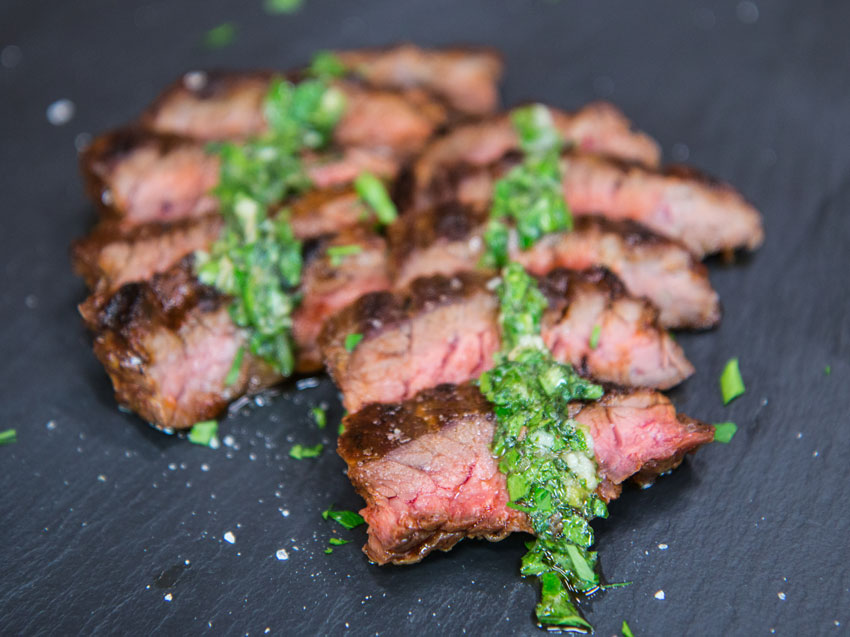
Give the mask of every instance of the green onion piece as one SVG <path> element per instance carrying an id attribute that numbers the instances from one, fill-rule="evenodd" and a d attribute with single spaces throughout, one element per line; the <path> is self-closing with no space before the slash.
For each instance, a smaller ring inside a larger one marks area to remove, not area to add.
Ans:
<path id="1" fill-rule="evenodd" d="M 326 411 L 321 407 L 316 406 L 311 409 L 311 414 L 315 422 L 319 429 L 324 429 L 327 423 Z"/>
<path id="2" fill-rule="evenodd" d="M 350 245 L 344 245 L 330 246 L 326 251 L 326 253 L 329 258 L 330 262 L 333 267 L 339 267 L 342 263 L 345 257 L 361 253 L 363 248 L 359 245 L 354 244 Z"/>
<path id="3" fill-rule="evenodd" d="M 591 335 L 589 339 L 589 347 L 594 351 L 598 346 L 601 333 L 601 326 L 597 324 L 593 326 Z"/>
<path id="4" fill-rule="evenodd" d="M 318 457 L 321 453 L 323 449 L 323 443 L 318 443 L 313 446 L 304 446 L 300 444 L 296 444 L 291 448 L 289 453 L 290 457 L 299 460 Z"/>
<path id="5" fill-rule="evenodd" d="M 634 635 L 627 622 L 624 620 L 622 623 L 622 628 L 621 630 L 623 637 L 634 637 Z"/>
<path id="6" fill-rule="evenodd" d="M 720 377 L 720 386 L 724 403 L 727 404 L 745 392 L 745 386 L 741 375 L 737 358 L 732 358 L 727 363 Z"/>
<path id="7" fill-rule="evenodd" d="M 351 542 L 351 540 L 347 540 L 340 538 L 334 537 L 330 537 L 329 542 L 330 544 L 339 546 L 340 545 L 344 545 Z"/>
<path id="8" fill-rule="evenodd" d="M 228 387 L 232 386 L 238 379 L 242 364 L 244 353 L 244 348 L 240 346 L 235 356 L 231 367 L 225 379 L 225 386 Z"/>
<path id="9" fill-rule="evenodd" d="M 344 75 L 347 69 L 338 56 L 329 51 L 319 51 L 314 56 L 309 71 L 312 76 L 322 78 L 334 78 Z"/>
<path id="10" fill-rule="evenodd" d="M 826 368 L 825 366 L 824 371 L 825 375 L 830 375 L 831 373 L 831 365 L 826 365 Z"/>
<path id="11" fill-rule="evenodd" d="M 303 4 L 303 0 L 265 0 L 264 5 L 266 12 L 273 14 L 289 14 L 297 12 Z"/>
<path id="12" fill-rule="evenodd" d="M 17 438 L 16 429 L 13 428 L 0 432 L 0 445 L 12 444 L 17 442 Z"/>
<path id="13" fill-rule="evenodd" d="M 365 521 L 358 513 L 348 510 L 334 510 L 330 508 L 322 512 L 322 516 L 324 520 L 332 519 L 347 529 L 352 529 L 365 523 Z"/>
<path id="14" fill-rule="evenodd" d="M 737 430 L 737 425 L 733 422 L 726 422 L 722 423 L 714 424 L 715 430 L 714 441 L 724 443 L 729 443 L 734 436 Z"/>
<path id="15" fill-rule="evenodd" d="M 236 33 L 236 29 L 233 23 L 226 22 L 211 29 L 204 35 L 204 46 L 209 49 L 217 49 L 222 48 L 228 45 L 234 40 Z"/>
<path id="16" fill-rule="evenodd" d="M 353 352 L 353 351 L 362 340 L 364 338 L 364 334 L 354 333 L 352 334 L 348 334 L 345 339 L 344 344 L 345 349 L 349 352 Z"/>
<path id="17" fill-rule="evenodd" d="M 217 446 L 217 437 L 218 423 L 215 419 L 196 423 L 190 430 L 188 436 L 189 441 L 195 444 L 213 447 Z"/>
<path id="18" fill-rule="evenodd" d="M 364 172 L 357 177 L 354 183 L 355 190 L 361 199 L 373 209 L 380 224 L 386 225 L 394 221 L 398 215 L 397 210 L 386 189 L 382 181 L 370 172 Z"/>

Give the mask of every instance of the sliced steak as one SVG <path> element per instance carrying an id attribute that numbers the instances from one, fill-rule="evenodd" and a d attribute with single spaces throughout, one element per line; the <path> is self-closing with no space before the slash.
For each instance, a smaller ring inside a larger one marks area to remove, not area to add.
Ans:
<path id="1" fill-rule="evenodd" d="M 617 275 L 632 295 L 646 297 L 660 310 L 660 323 L 666 327 L 708 328 L 720 320 L 719 300 L 709 281 L 707 269 L 679 242 L 658 236 L 632 221 L 611 221 L 598 217 L 584 216 L 576 218 L 573 231 L 548 235 L 527 251 L 520 251 L 514 239 L 510 256 L 539 277 L 558 267 L 581 270 L 600 264 Z M 391 259 L 396 285 L 402 287 L 418 277 L 440 274 L 448 275 L 476 267 L 484 251 L 483 232 L 489 212 L 480 206 L 463 206 L 456 203 L 449 203 L 425 212 L 404 216 L 391 226 L 389 235 Z"/>
<path id="2" fill-rule="evenodd" d="M 753 250 L 762 244 L 764 235 L 760 213 L 729 185 L 719 183 L 687 167 L 673 167 L 660 171 L 602 156 L 566 153 L 562 161 L 563 186 L 564 196 L 574 215 L 600 215 L 614 220 L 627 219 L 639 222 L 660 234 L 680 240 L 698 256 L 742 248 Z M 488 166 L 482 167 L 458 166 L 444 174 L 435 187 L 436 197 L 452 197 L 466 203 L 482 203 L 491 201 L 494 182 L 519 162 L 519 154 L 513 153 Z"/>
<path id="3" fill-rule="evenodd" d="M 413 170 L 415 187 L 417 191 L 417 208 L 432 202 L 420 199 L 424 193 L 438 185 L 448 169 L 461 165 L 486 166 L 500 159 L 507 153 L 518 148 L 519 142 L 509 113 L 502 113 L 483 120 L 454 128 L 444 136 L 430 143 L 416 161 Z M 631 123 L 614 105 L 604 102 L 594 102 L 572 113 L 551 108 L 555 125 L 568 144 L 583 151 L 609 155 L 653 166 L 658 164 L 660 153 L 657 143 L 644 133 L 634 131 Z"/>
<path id="4" fill-rule="evenodd" d="M 197 250 L 206 250 L 218 238 L 224 222 L 217 212 L 200 217 L 192 217 L 172 222 L 152 222 L 129 228 L 110 220 L 102 222 L 95 230 L 72 245 L 72 261 L 77 272 L 86 279 L 87 284 L 99 294 L 111 293 L 124 283 L 146 280 L 156 273 L 165 271 L 185 256 Z M 339 186 L 330 188 L 313 190 L 287 203 L 292 227 L 296 237 L 303 240 L 331 234 L 356 225 L 370 218 L 371 214 L 351 187 Z"/>
<path id="5" fill-rule="evenodd" d="M 390 47 L 336 52 L 337 56 L 351 72 L 373 86 L 399 89 L 424 88 L 440 96 L 454 109 L 466 115 L 482 115 L 492 112 L 499 105 L 498 84 L 502 74 L 503 66 L 501 56 L 495 50 L 484 48 L 462 48 L 424 49 L 408 44 Z"/>
<path id="6" fill-rule="evenodd" d="M 424 389 L 446 383 L 462 383 L 475 378 L 493 366 L 493 358 L 500 346 L 499 304 L 488 273 L 463 272 L 450 277 L 439 275 L 415 280 L 408 289 L 397 292 L 377 292 L 365 295 L 327 321 L 319 340 L 328 370 L 342 392 L 345 408 L 352 413 L 370 402 L 390 403 L 405 400 Z M 694 372 L 681 349 L 659 325 L 656 310 L 645 300 L 629 296 L 618 279 L 602 268 L 581 272 L 557 270 L 542 278 L 541 288 L 551 303 L 542 320 L 542 338 L 557 360 L 572 364 L 582 374 L 604 382 L 669 389 Z M 345 343 L 349 333 L 364 336 L 353 351 L 346 350 Z"/>
<path id="7" fill-rule="evenodd" d="M 369 527 L 365 553 L 378 564 L 418 562 L 434 549 L 448 550 L 465 537 L 499 540 L 515 531 L 532 532 L 525 514 L 509 507 L 505 480 L 491 451 L 495 417 L 489 404 L 474 385 L 443 385 L 398 404 L 371 404 L 344 419 L 345 432 L 339 438 L 338 451 L 348 466 L 348 476 L 367 505 L 361 512 Z M 713 427 L 677 414 L 669 399 L 654 391 L 637 389 L 633 391 L 611 390 L 597 403 L 575 403 L 573 417 L 592 437 L 601 481 L 598 493 L 607 501 L 618 496 L 621 483 L 631 476 L 644 483 L 680 464 L 684 455 L 713 440 Z"/>
<path id="8" fill-rule="evenodd" d="M 186 429 L 198 421 L 215 417 L 234 399 L 280 381 L 281 376 L 260 360 L 245 354 L 238 380 L 228 387 L 224 383 L 239 348 L 246 345 L 246 335 L 231 321 L 228 309 L 229 300 L 214 289 L 200 284 L 194 276 L 191 256 L 146 282 L 125 284 L 111 297 L 92 296 L 80 306 L 80 311 L 95 336 L 93 349 L 112 380 L 118 402 L 160 428 Z M 294 334 L 299 352 L 298 369 L 314 369 L 316 364 L 315 337 L 326 317 L 360 295 L 388 283 L 383 262 L 385 251 L 382 239 L 353 233 L 323 243 L 307 258 L 303 286 L 304 299 L 294 319 Z M 324 251 L 337 240 L 349 245 L 362 240 L 363 252 L 347 259 L 356 259 L 357 267 L 343 261 L 335 274 Z"/>

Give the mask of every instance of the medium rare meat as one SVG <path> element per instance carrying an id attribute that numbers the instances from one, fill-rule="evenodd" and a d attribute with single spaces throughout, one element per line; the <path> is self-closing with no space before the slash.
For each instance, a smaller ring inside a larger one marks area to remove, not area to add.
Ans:
<path id="1" fill-rule="evenodd" d="M 337 56 L 352 73 L 374 86 L 404 89 L 417 87 L 424 88 L 443 98 L 454 109 L 466 115 L 482 115 L 492 112 L 499 105 L 498 84 L 501 77 L 503 65 L 500 54 L 491 49 L 471 47 L 438 49 L 422 49 L 407 43 L 393 47 L 336 52 Z"/>
<path id="2" fill-rule="evenodd" d="M 719 300 L 709 281 L 707 269 L 680 243 L 659 236 L 631 221 L 610 221 L 600 217 L 583 216 L 576 219 L 572 231 L 545 236 L 527 251 L 520 251 L 512 240 L 511 258 L 521 263 L 534 274 L 540 276 L 558 267 L 581 269 L 602 265 L 617 275 L 632 295 L 647 297 L 660 311 L 660 322 L 666 327 L 708 328 L 716 324 L 720 317 Z M 482 206 L 464 205 L 451 202 L 418 214 L 404 216 L 389 228 L 391 259 L 396 285 L 405 286 L 415 278 L 435 274 L 450 274 L 475 268 L 484 252 L 483 235 L 488 213 Z"/>
<path id="3" fill-rule="evenodd" d="M 485 166 L 500 159 L 507 153 L 518 148 L 519 141 L 509 113 L 502 113 L 477 122 L 455 127 L 444 136 L 435 140 L 429 144 L 415 162 L 413 169 L 415 188 L 420 191 L 430 188 L 450 168 L 460 165 Z M 614 105 L 604 102 L 594 102 L 572 113 L 550 107 L 555 126 L 568 144 L 584 152 L 594 152 L 655 166 L 659 163 L 660 152 L 657 143 L 644 133 L 634 131 L 631 123 Z M 424 203 L 417 199 L 419 208 Z"/>
<path id="4" fill-rule="evenodd" d="M 476 378 L 493 366 L 493 358 L 500 346 L 499 305 L 489 273 L 465 272 L 449 277 L 439 275 L 415 280 L 406 291 L 367 294 L 327 321 L 319 339 L 327 367 L 343 395 L 343 404 L 351 413 L 372 402 L 390 403 L 408 399 L 423 389 L 446 383 L 461 383 Z M 540 287 L 550 302 L 542 321 L 542 339 L 557 360 L 572 364 L 581 373 L 600 381 L 632 386 L 672 387 L 694 372 L 681 349 L 658 324 L 657 311 L 646 300 L 630 297 L 616 277 L 601 268 L 582 272 L 557 270 L 542 278 Z M 363 338 L 352 352 L 344 345 L 349 334 L 362 334 Z"/>
<path id="5" fill-rule="evenodd" d="M 760 213 L 729 185 L 718 183 L 687 167 L 673 167 L 660 171 L 606 157 L 568 152 L 562 158 L 563 191 L 565 199 L 574 215 L 600 215 L 614 220 L 627 219 L 639 222 L 657 233 L 680 240 L 698 256 L 739 248 L 756 249 L 763 241 L 764 235 Z M 426 202 L 448 197 L 466 203 L 485 203 L 491 200 L 494 182 L 522 159 L 517 153 L 512 153 L 487 166 L 479 167 L 456 165 L 435 178 L 431 193 L 424 189 L 419 198 Z"/>
<path id="6" fill-rule="evenodd" d="M 458 386 L 442 385 L 399 404 L 371 404 L 344 419 L 345 432 L 339 437 L 338 452 L 348 465 L 348 476 L 367 505 L 361 512 L 368 525 L 368 542 L 363 549 L 370 559 L 380 564 L 417 562 L 434 549 L 448 550 L 465 537 L 499 540 L 516 531 L 531 532 L 531 526 L 524 513 L 509 507 L 505 479 L 490 451 L 495 417 L 489 403 L 472 384 Z M 656 391 L 641 389 L 630 391 L 612 389 L 598 403 L 574 403 L 573 417 L 592 437 L 600 478 L 599 495 L 607 501 L 619 496 L 621 482 L 632 477 L 643 483 L 679 465 L 686 454 L 713 440 L 713 427 L 677 414 L 669 399 Z"/>
<path id="7" fill-rule="evenodd" d="M 110 293 L 126 282 L 146 280 L 155 273 L 164 271 L 195 250 L 206 250 L 218 237 L 224 222 L 218 212 L 199 217 L 193 217 L 171 222 L 152 222 L 129 228 L 110 220 L 102 222 L 89 234 L 72 245 L 72 259 L 75 269 L 86 281 L 89 286 L 100 294 Z M 362 223 L 370 214 L 354 190 L 349 185 L 312 190 L 287 202 L 292 229 L 296 238 L 303 240 L 331 234 Z"/>
<path id="8" fill-rule="evenodd" d="M 245 354 L 237 381 L 228 386 L 224 383 L 240 347 L 246 347 L 247 337 L 231 320 L 228 309 L 229 299 L 210 287 L 200 284 L 194 276 L 191 256 L 145 282 L 125 284 L 111 297 L 92 296 L 80 306 L 80 311 L 94 335 L 94 351 L 112 380 L 117 400 L 157 427 L 179 429 L 191 427 L 195 422 L 215 417 L 234 399 L 281 381 L 281 376 L 260 360 Z M 298 369 L 311 370 L 317 365 L 314 340 L 323 320 L 359 295 L 387 285 L 384 260 L 385 245 L 379 237 L 368 238 L 355 231 L 320 243 L 306 259 L 303 287 L 304 299 L 295 317 L 294 333 L 299 354 Z M 359 241 L 363 251 L 346 259 L 356 259 L 358 268 L 340 262 L 338 273 L 325 261 L 327 248 L 337 242 L 352 245 Z"/>

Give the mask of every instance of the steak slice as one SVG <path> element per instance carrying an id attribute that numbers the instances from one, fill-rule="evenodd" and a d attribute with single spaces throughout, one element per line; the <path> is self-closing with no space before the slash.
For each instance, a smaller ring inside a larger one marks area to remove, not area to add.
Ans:
<path id="1" fill-rule="evenodd" d="M 762 245 L 764 234 L 760 213 L 730 186 L 713 180 L 688 167 L 676 166 L 660 171 L 610 158 L 568 152 L 562 158 L 563 190 L 565 198 L 574 215 L 601 215 L 614 220 L 627 219 L 639 222 L 658 233 L 681 241 L 698 256 L 742 248 L 752 250 Z M 521 157 L 515 152 L 490 165 L 482 167 L 460 166 L 448 170 L 434 185 L 435 195 L 422 194 L 424 200 L 449 197 L 467 203 L 485 203 L 491 200 L 494 182 L 519 163 Z"/>
<path id="2" fill-rule="evenodd" d="M 432 202 L 421 200 L 422 195 L 439 184 L 448 169 L 461 165 L 486 166 L 498 160 L 510 151 L 518 149 L 519 142 L 508 111 L 476 122 L 452 128 L 446 135 L 431 142 L 417 159 L 413 168 L 414 182 L 417 193 L 417 208 Z M 655 166 L 659 163 L 660 152 L 657 143 L 644 133 L 634 131 L 631 122 L 612 104 L 605 102 L 593 102 L 572 113 L 550 107 L 556 127 L 567 143 L 585 152 L 594 152 Z"/>
<path id="3" fill-rule="evenodd" d="M 454 110 L 466 115 L 484 115 L 496 109 L 499 101 L 498 85 L 504 67 L 500 54 L 493 49 L 478 47 L 423 49 L 410 44 L 402 44 L 392 47 L 335 52 L 337 56 L 351 72 L 373 86 L 399 89 L 424 88 L 443 98 Z"/>
<path id="4" fill-rule="evenodd" d="M 720 320 L 719 300 L 709 281 L 707 269 L 679 242 L 659 236 L 632 221 L 612 221 L 599 217 L 583 216 L 575 219 L 573 231 L 547 235 L 527 251 L 520 251 L 514 239 L 510 256 L 536 275 L 541 276 L 558 267 L 580 270 L 600 264 L 618 276 L 631 294 L 648 298 L 660 311 L 659 320 L 664 327 L 709 328 Z M 397 287 L 403 287 L 418 277 L 440 274 L 450 275 L 460 271 L 474 269 L 480 260 L 484 249 L 483 235 L 488 213 L 482 206 L 466 206 L 451 202 L 421 213 L 401 217 L 389 230 L 391 262 Z"/>
<path id="5" fill-rule="evenodd" d="M 450 277 L 439 275 L 415 280 L 408 289 L 397 292 L 377 292 L 363 296 L 326 322 L 319 340 L 328 370 L 342 392 L 344 405 L 351 413 L 372 402 L 390 403 L 409 399 L 422 390 L 445 383 L 462 383 L 475 378 L 492 367 L 494 356 L 500 347 L 499 304 L 491 274 L 466 271 Z M 582 374 L 600 381 L 632 386 L 673 387 L 694 372 L 681 349 L 658 323 L 657 312 L 646 300 L 629 296 L 618 279 L 602 268 L 582 272 L 555 270 L 541 280 L 541 289 L 550 301 L 542 321 L 542 339 L 557 360 L 571 364 Z M 348 334 L 363 334 L 360 343 L 350 352 L 345 345 Z"/>
<path id="6" fill-rule="evenodd" d="M 491 407 L 474 385 L 443 385 L 420 393 L 410 400 L 395 404 L 371 404 L 344 419 L 345 432 L 339 437 L 338 452 L 348 465 L 348 476 L 367 505 L 360 512 L 369 526 L 365 553 L 373 562 L 403 564 L 417 562 L 435 549 L 447 551 L 465 537 L 499 540 L 516 531 L 531 532 L 531 526 L 525 514 L 509 507 L 505 478 L 490 450 L 496 420 Z M 686 454 L 713 440 L 714 428 L 676 413 L 668 398 L 647 388 L 630 391 L 613 389 L 596 403 L 574 403 L 573 417 L 592 437 L 600 478 L 599 495 L 607 501 L 619 496 L 621 483 L 631 477 L 644 484 L 680 464 Z"/>
<path id="7" fill-rule="evenodd" d="M 165 271 L 185 256 L 197 250 L 206 250 L 218 238 L 224 222 L 217 212 L 200 217 L 192 217 L 172 222 L 152 222 L 128 228 L 112 221 L 101 222 L 90 234 L 74 243 L 72 247 L 72 259 L 75 269 L 98 294 L 111 293 L 124 283 L 145 280 L 156 273 Z M 290 222 L 296 237 L 302 240 L 316 238 L 360 224 L 371 215 L 354 190 L 348 186 L 311 190 L 289 202 Z"/>
<path id="8" fill-rule="evenodd" d="M 282 377 L 262 361 L 245 352 L 237 380 L 229 386 L 224 383 L 238 351 L 246 346 L 246 335 L 231 320 L 228 309 L 229 299 L 210 287 L 201 284 L 194 277 L 191 255 L 163 273 L 154 275 L 149 281 L 125 284 L 110 297 L 91 296 L 79 308 L 94 337 L 94 351 L 112 380 L 118 402 L 159 428 L 184 429 L 199 421 L 216 417 L 233 399 L 279 382 Z M 385 253 L 384 240 L 352 233 L 321 243 L 307 260 L 302 289 L 305 298 L 294 319 L 293 332 L 299 352 L 298 369 L 315 368 L 314 338 L 327 316 L 360 295 L 388 283 L 380 263 Z M 347 259 L 356 259 L 358 267 L 347 267 L 350 263 L 341 263 L 336 274 L 328 264 L 322 263 L 327 247 L 338 241 L 349 245 L 362 240 L 362 252 Z"/>

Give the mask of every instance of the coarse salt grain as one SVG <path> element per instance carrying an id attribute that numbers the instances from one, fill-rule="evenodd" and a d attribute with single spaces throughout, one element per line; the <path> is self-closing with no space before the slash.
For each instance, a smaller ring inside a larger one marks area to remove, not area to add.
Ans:
<path id="1" fill-rule="evenodd" d="M 654 595 L 655 599 L 662 600 L 664 600 L 666 596 L 665 597 L 665 592 L 662 590 L 658 590 Z"/>
<path id="2" fill-rule="evenodd" d="M 277 550 L 275 554 L 276 558 L 281 561 L 284 561 L 289 559 L 289 554 L 285 549 L 281 548 L 281 549 Z"/>
<path id="3" fill-rule="evenodd" d="M 236 540 L 235 536 L 232 532 L 228 531 L 224 534 L 223 539 L 230 544 L 234 544 Z"/>
<path id="4" fill-rule="evenodd" d="M 49 105 L 46 110 L 46 116 L 49 123 L 56 126 L 60 126 L 66 124 L 74 117 L 75 111 L 75 105 L 71 100 L 63 98 L 56 101 Z"/>

